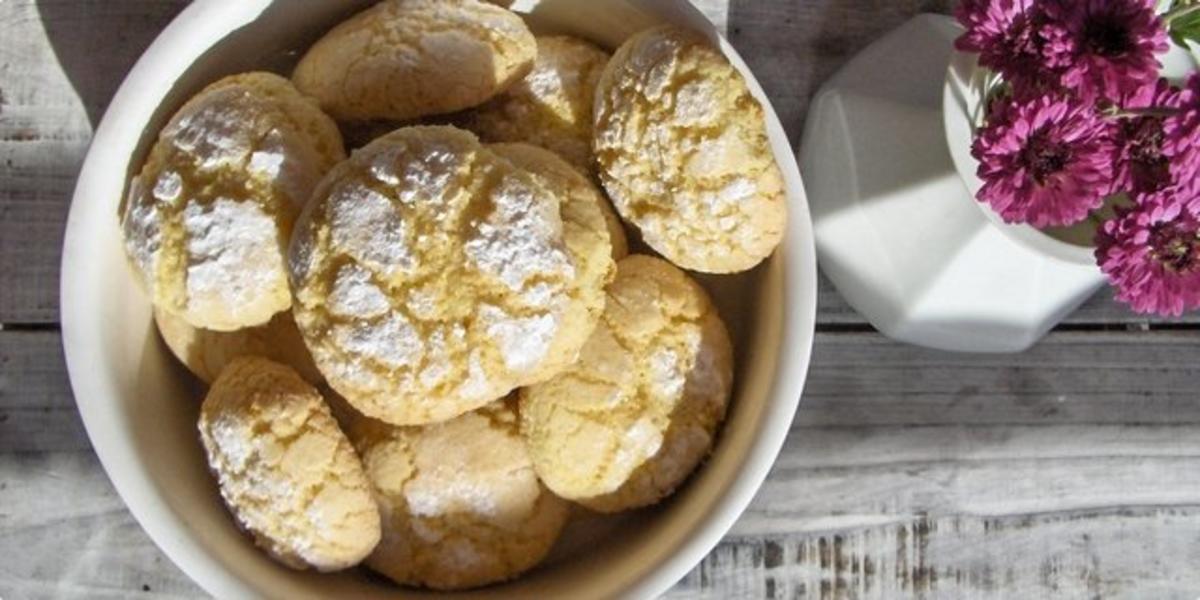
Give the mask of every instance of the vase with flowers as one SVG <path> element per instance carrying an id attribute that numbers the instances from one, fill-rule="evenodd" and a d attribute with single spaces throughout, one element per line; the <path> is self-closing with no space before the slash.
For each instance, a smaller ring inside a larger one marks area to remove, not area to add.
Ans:
<path id="1" fill-rule="evenodd" d="M 1187 52 L 1195 53 L 1200 35 L 1200 0 L 964 0 L 954 15 L 965 30 L 954 43 L 960 54 L 951 65 L 952 81 L 969 82 L 970 148 L 949 113 L 947 132 L 953 157 L 966 174 L 978 203 L 1008 225 L 1031 228 L 1063 243 L 1085 246 L 1115 291 L 1116 297 L 1137 312 L 1172 317 L 1200 309 L 1200 76 Z"/>
<path id="2" fill-rule="evenodd" d="M 848 304 L 882 333 L 898 341 L 958 352 L 1018 352 L 1029 348 L 1107 284 L 1116 287 L 1115 296 L 1138 312 L 1172 316 L 1200 309 L 1200 242 L 1196 209 L 1200 106 L 1197 59 L 1200 54 L 1200 0 L 964 0 L 954 16 L 921 14 L 869 45 L 826 81 L 811 103 L 798 155 L 813 216 L 820 266 Z"/>

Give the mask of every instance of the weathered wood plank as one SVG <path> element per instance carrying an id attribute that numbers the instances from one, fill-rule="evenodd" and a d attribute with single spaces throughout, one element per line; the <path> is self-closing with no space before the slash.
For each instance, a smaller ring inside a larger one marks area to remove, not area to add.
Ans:
<path id="1" fill-rule="evenodd" d="M 798 143 L 811 97 L 824 82 L 852 57 L 872 42 L 917 14 L 924 12 L 949 12 L 956 0 L 879 0 L 857 1 L 822 0 L 799 2 L 784 0 L 730 0 L 727 16 L 727 36 L 743 56 L 767 92 L 793 143 Z"/>
<path id="2" fill-rule="evenodd" d="M 1054 332 L 1030 351 L 1015 355 L 976 355 L 948 353 L 905 346 L 874 334 L 818 334 L 809 379 L 797 423 L 807 426 L 913 425 L 943 424 L 1152 423 L 1200 423 L 1200 405 L 1196 382 L 1200 382 L 1200 335 L 1192 331 L 1172 332 Z"/>
<path id="3" fill-rule="evenodd" d="M 58 267 L 63 229 L 76 174 L 90 139 L 92 128 L 129 68 L 166 23 L 188 3 L 184 0 L 125 0 L 121 2 L 52 0 L 8 0 L 0 3 L 0 323 L 49 323 L 57 320 Z"/>
<path id="4" fill-rule="evenodd" d="M 1019 355 L 962 355 L 919 349 L 892 342 L 875 333 L 818 333 L 813 363 L 796 427 L 836 427 L 1019 424 L 1200 424 L 1197 384 L 1200 380 L 1200 335 L 1194 332 L 1159 331 L 1115 333 L 1057 332 L 1029 352 Z M 57 331 L 0 331 L 0 452 L 83 450 L 89 447 L 74 406 Z"/>
<path id="5" fill-rule="evenodd" d="M 90 450 L 90 445 L 75 405 L 70 387 L 58 331 L 0 331 L 0 453 L 26 452 L 52 450 L 57 451 Z"/>
<path id="6" fill-rule="evenodd" d="M 983 600 L 1050 598 L 1072 599 L 1147 598 L 1193 600 L 1200 585 L 1200 506 L 1166 508 L 1140 507 L 984 518 L 966 515 L 915 517 L 896 524 L 862 526 L 800 536 L 725 541 L 665 597 L 672 599 L 822 599 L 888 600 L 908 597 Z"/>
<path id="7" fill-rule="evenodd" d="M 6 558 L 0 569 L 0 595 L 14 600 L 39 598 L 124 599 L 134 596 L 149 598 L 202 598 L 203 592 L 157 549 L 127 510 L 91 452 L 53 454 L 0 454 L 0 554 Z"/>
<path id="8" fill-rule="evenodd" d="M 1061 425 L 1029 426 L 990 425 L 986 426 L 884 427 L 794 430 L 769 478 L 730 535 L 735 538 L 798 535 L 870 525 L 903 523 L 922 515 L 965 515 L 992 517 L 1137 506 L 1200 505 L 1200 425 L 1163 426 L 1083 426 Z"/>
<path id="9" fill-rule="evenodd" d="M 680 584 L 671 596 L 729 598 L 890 598 L 910 594 L 947 598 L 1074 597 L 1158 597 L 1195 587 L 1200 579 L 1194 568 L 1200 549 L 1200 426 L 1168 427 L 989 426 L 974 428 L 873 428 L 796 431 L 767 484 L 723 544 Z M 15 557 L 0 572 L 0 587 L 33 596 L 78 597 L 119 597 L 144 585 L 169 596 L 194 590 L 186 578 L 164 560 L 124 510 L 90 453 L 0 454 L 0 481 L 21 483 L 0 488 L 0 553 Z M 53 552 L 59 561 L 38 560 Z"/>
<path id="10" fill-rule="evenodd" d="M 1077 310 L 1062 321 L 1064 327 L 1099 325 L 1108 326 L 1126 326 L 1132 329 L 1163 325 L 1200 325 L 1200 311 L 1195 311 L 1176 319 L 1170 319 L 1153 316 L 1138 315 L 1132 312 L 1127 306 L 1116 301 L 1112 290 L 1107 288 L 1100 291 Z M 818 302 L 818 324 L 823 325 L 862 325 L 865 321 L 864 317 L 854 310 L 837 291 L 831 282 L 822 273 L 819 277 Z"/>

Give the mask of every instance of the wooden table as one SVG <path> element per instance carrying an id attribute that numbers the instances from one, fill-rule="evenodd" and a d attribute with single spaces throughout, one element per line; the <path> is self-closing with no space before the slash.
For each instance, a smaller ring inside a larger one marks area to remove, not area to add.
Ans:
<path id="1" fill-rule="evenodd" d="M 815 354 L 807 392 L 782 455 L 756 500 L 720 546 L 669 594 L 677 598 L 1195 598 L 1200 595 L 1200 318 L 1166 323 L 1134 318 L 1102 293 L 1033 350 L 1018 356 L 968 356 L 922 350 L 890 342 L 875 332 L 824 281 Z M 71 190 L 92 130 L 124 74 L 161 28 L 187 3 L 182 0 L 0 0 L 0 357 L 0 597 L 199 597 L 203 593 L 160 553 L 127 512 L 99 465 L 78 419 L 65 373 L 57 324 L 59 247 Z M 794 140 L 798 138 L 809 99 L 823 80 L 866 44 L 919 11 L 948 11 L 949 0 L 705 0 L 701 6 L 722 26 L 762 80 Z"/>

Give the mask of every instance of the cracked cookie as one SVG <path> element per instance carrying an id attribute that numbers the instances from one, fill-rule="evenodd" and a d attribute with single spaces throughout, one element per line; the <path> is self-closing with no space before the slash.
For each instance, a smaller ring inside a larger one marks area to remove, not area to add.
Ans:
<path id="1" fill-rule="evenodd" d="M 537 53 L 536 41 L 521 18 L 507 9 L 477 0 L 385 0 L 336 26 L 307 51 L 293 72 L 293 81 L 300 90 L 318 99 L 322 108 L 338 120 L 355 121 L 382 119 L 404 121 L 466 109 L 485 102 L 528 74 Z"/>
<path id="2" fill-rule="evenodd" d="M 557 495 L 605 513 L 652 505 L 673 492 L 710 451 L 717 427 L 723 419 L 732 384 L 732 347 L 725 327 L 704 290 L 679 269 L 657 258 L 634 255 L 619 262 L 617 278 L 608 288 L 608 301 L 602 320 L 586 344 L 577 363 L 553 379 L 522 389 L 520 397 L 521 433 L 528 444 L 538 476 Z"/>
<path id="3" fill-rule="evenodd" d="M 230 361 L 241 356 L 259 356 L 285 364 L 294 369 L 307 381 L 315 385 L 323 381 L 297 328 L 290 310 L 276 314 L 267 324 L 228 332 L 220 332 L 195 328 L 171 313 L 158 309 L 154 311 L 155 322 L 162 338 L 175 357 L 202 381 L 210 385 Z"/>
<path id="4" fill-rule="evenodd" d="M 244 357 L 233 360 L 215 381 L 203 403 L 199 421 L 200 436 L 211 468 L 219 480 L 220 494 L 240 525 L 252 535 L 256 543 L 279 561 L 295 569 L 340 570 L 357 564 L 373 550 L 380 538 L 380 519 L 363 466 L 346 436 L 340 430 L 319 392 L 289 368 L 259 357 Z"/>
<path id="5" fill-rule="evenodd" d="M 607 66 L 597 88 L 593 147 L 600 178 L 620 215 L 639 229 L 645 242 L 673 263 L 685 269 L 710 273 L 729 273 L 749 270 L 769 256 L 782 239 L 787 215 L 783 180 L 768 140 L 763 109 L 750 92 L 742 76 L 721 53 L 697 35 L 678 28 L 662 27 L 641 32 L 624 43 Z"/>
<path id="6" fill-rule="evenodd" d="M 607 53 L 587 41 L 569 36 L 538 36 L 537 41 L 537 57 L 531 72 L 499 96 L 472 111 L 467 118 L 468 127 L 487 142 L 526 142 L 553 151 L 590 176 L 595 169 L 591 149 L 593 108 L 596 85 L 609 57 Z"/>
<path id="7" fill-rule="evenodd" d="M 230 331 L 264 324 L 291 305 L 284 252 L 294 221 L 312 189 L 329 168 L 345 157 L 337 125 L 282 78 L 268 73 L 249 73 L 225 78 L 202 90 L 175 114 L 159 136 L 138 176 L 133 179 L 121 215 L 126 253 L 157 308 L 171 312 L 196 328 Z"/>
<path id="8" fill-rule="evenodd" d="M 592 256 L 583 260 L 603 266 L 605 285 L 615 271 L 615 262 L 628 255 L 628 241 L 623 226 L 602 191 L 579 171 L 554 152 L 526 143 L 497 143 L 486 146 L 516 166 L 544 179 L 564 201 L 561 213 L 566 229 L 568 245 L 576 255 Z M 594 257 L 604 247 L 613 260 L 606 264 Z M 585 271 L 602 272 L 599 266 Z"/>
<path id="9" fill-rule="evenodd" d="M 295 230 L 290 253 L 296 320 L 316 363 L 331 387 L 365 415 L 396 425 L 417 425 L 449 419 L 503 397 L 515 388 L 554 376 L 564 357 L 575 357 L 590 331 L 577 316 L 595 311 L 587 305 L 603 281 L 585 279 L 565 241 L 559 196 L 545 182 L 483 147 L 471 133 L 450 127 L 408 127 L 375 140 L 334 169 L 320 185 Z"/>
<path id="10" fill-rule="evenodd" d="M 357 419 L 348 431 L 361 455 L 381 511 L 383 527 L 382 542 L 366 560 L 367 566 L 402 584 L 423 586 L 444 590 L 460 590 L 508 580 L 537 565 L 546 555 L 561 532 L 568 515 L 567 504 L 549 492 L 538 480 L 524 444 L 517 430 L 517 417 L 509 401 L 501 401 L 443 423 L 418 427 L 396 427 L 367 419 Z"/>

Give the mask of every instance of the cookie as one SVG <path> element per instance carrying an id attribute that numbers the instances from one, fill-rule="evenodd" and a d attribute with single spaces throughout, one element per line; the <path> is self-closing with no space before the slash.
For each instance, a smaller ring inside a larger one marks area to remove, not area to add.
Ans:
<path id="1" fill-rule="evenodd" d="M 596 85 L 609 57 L 607 53 L 583 39 L 566 36 L 538 36 L 537 41 L 537 57 L 531 72 L 501 95 L 473 111 L 467 120 L 468 127 L 487 142 L 526 142 L 554 151 L 590 175 L 594 169 L 591 149 L 593 108 Z"/>
<path id="2" fill-rule="evenodd" d="M 578 169 L 569 164 L 559 155 L 534 145 L 523 143 L 498 143 L 487 145 L 491 150 L 512 162 L 517 166 L 532 173 L 549 179 L 549 185 L 567 199 L 562 208 L 563 223 L 582 231 L 596 232 L 601 224 L 596 219 L 596 207 L 607 235 L 607 241 L 613 261 L 620 260 L 629 254 L 628 240 L 622 224 L 603 192 Z M 593 250 L 600 244 L 598 235 L 592 233 L 590 242 L 580 240 L 581 245 L 590 245 Z"/>
<path id="3" fill-rule="evenodd" d="M 231 331 L 264 324 L 291 305 L 284 251 L 295 219 L 317 181 L 345 155 L 336 125 L 285 79 L 266 73 L 251 73 L 223 78 L 187 102 L 163 129 L 138 176 L 133 179 L 121 213 L 125 247 L 134 268 L 158 309 L 174 313 L 193 327 L 217 331 Z"/>
<path id="4" fill-rule="evenodd" d="M 488 144 L 488 149 L 517 167 L 534 175 L 563 202 L 560 207 L 565 243 L 574 263 L 576 286 L 579 290 L 578 301 L 571 304 L 562 327 L 582 332 L 584 340 L 596 325 L 604 309 L 605 299 L 604 288 L 615 276 L 615 254 L 617 245 L 624 251 L 627 246 L 623 231 L 617 234 L 617 243 L 613 242 L 613 234 L 604 213 L 611 211 L 606 200 L 596 186 L 553 152 L 527 144 Z M 551 357 L 545 367 L 545 371 L 556 373 L 576 361 L 580 345 L 563 351 Z"/>
<path id="5" fill-rule="evenodd" d="M 259 546 L 285 565 L 297 569 L 338 570 L 358 564 L 374 549 L 381 536 L 380 519 L 363 466 L 351 445 L 334 420 L 320 394 L 291 369 L 259 357 L 241 357 L 230 362 L 212 386 L 202 406 L 199 423 L 200 436 L 211 467 L 218 479 L 221 496 L 241 526 L 251 534 Z"/>
<path id="6" fill-rule="evenodd" d="M 230 361 L 241 356 L 260 356 L 286 365 L 296 370 L 304 380 L 315 385 L 324 380 L 316 368 L 299 332 L 290 311 L 278 313 L 265 325 L 228 332 L 219 332 L 195 328 L 171 313 L 155 309 L 154 318 L 161 336 L 172 353 L 197 377 L 210 385 Z"/>
<path id="7" fill-rule="evenodd" d="M 593 147 L 600 178 L 621 217 L 639 228 L 645 243 L 681 268 L 708 273 L 729 273 L 749 270 L 770 255 L 782 239 L 787 215 L 783 180 L 767 137 L 763 108 L 749 91 L 742 76 L 721 53 L 697 35 L 677 28 L 659 27 L 634 35 L 619 48 L 603 73 L 597 90 Z"/>
<path id="8" fill-rule="evenodd" d="M 403 121 L 466 109 L 485 102 L 524 77 L 531 68 L 537 52 L 536 41 L 520 17 L 502 7 L 476 0 L 385 0 L 336 26 L 307 51 L 292 75 L 298 89 L 318 99 L 322 108 L 339 120 L 350 121 L 384 119 Z"/>
<path id="9" fill-rule="evenodd" d="M 606 197 L 604 197 L 601 206 L 602 215 L 605 222 L 605 226 L 608 231 L 612 250 L 612 257 L 614 261 L 618 261 L 629 255 L 629 242 L 623 225 L 620 219 L 615 213 Z"/>
<path id="10" fill-rule="evenodd" d="M 538 477 L 556 494 L 604 513 L 651 505 L 670 494 L 710 451 L 716 431 L 724 416 L 732 384 L 732 347 L 725 327 L 704 290 L 679 269 L 660 259 L 634 255 L 619 262 L 617 279 L 608 287 L 609 300 L 601 322 L 584 347 L 579 362 L 551 380 L 522 390 L 520 401 L 521 433 L 528 443 Z"/>
<path id="11" fill-rule="evenodd" d="M 383 531 L 381 543 L 366 560 L 367 566 L 399 583 L 448 590 L 467 589 L 510 579 L 540 563 L 560 534 L 568 514 L 566 503 L 547 491 L 537 479 L 524 444 L 517 430 L 517 417 L 509 403 L 499 402 L 443 423 L 421 427 L 395 427 L 364 419 L 348 431 L 363 459 L 382 515 Z"/>
<path id="12" fill-rule="evenodd" d="M 590 332 L 565 325 L 589 296 L 564 239 L 559 197 L 539 179 L 484 148 L 471 133 L 450 127 L 407 127 L 379 138 L 334 169 L 320 185 L 297 226 L 290 251 L 296 320 L 317 365 L 331 386 L 365 415 L 396 425 L 416 425 L 449 419 L 507 395 L 512 389 L 551 377 L 564 356 L 575 356 Z"/>

